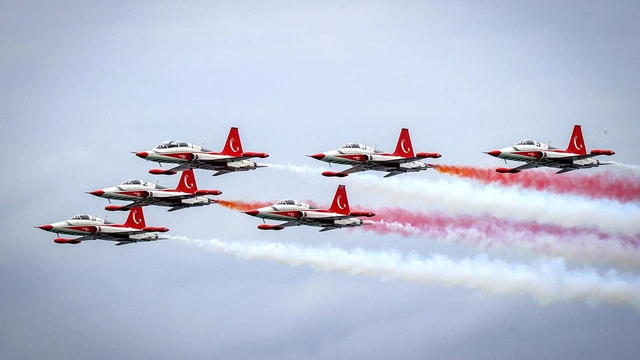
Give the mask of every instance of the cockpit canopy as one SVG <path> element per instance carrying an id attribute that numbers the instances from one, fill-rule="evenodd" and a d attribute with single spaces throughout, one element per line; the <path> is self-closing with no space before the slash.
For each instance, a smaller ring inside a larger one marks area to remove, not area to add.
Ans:
<path id="1" fill-rule="evenodd" d="M 134 179 L 128 179 L 121 183 L 121 185 L 146 185 L 147 183 L 148 182 L 140 180 Z"/>
<path id="2" fill-rule="evenodd" d="M 180 141 L 175 141 L 171 140 L 173 141 L 164 141 L 159 144 L 154 148 L 157 149 L 161 149 L 182 148 L 189 148 L 194 149 L 198 151 L 210 152 L 211 150 L 206 149 L 200 146 L 195 145 L 191 143 Z"/>
<path id="3" fill-rule="evenodd" d="M 78 214 L 71 218 L 70 220 L 80 220 L 91 221 L 96 222 L 105 223 L 105 220 L 97 217 L 85 214 Z"/>
<path id="4" fill-rule="evenodd" d="M 378 152 L 373 148 L 362 144 L 356 143 L 347 143 L 340 148 L 344 149 L 347 148 L 356 149 L 360 149 L 373 152 Z"/>
<path id="5" fill-rule="evenodd" d="M 314 209 L 310 205 L 296 200 L 288 199 L 283 199 L 274 204 L 274 206 L 281 205 L 285 205 L 303 207 L 303 208 Z"/>
<path id="6" fill-rule="evenodd" d="M 283 200 L 278 201 L 275 205 L 293 205 L 300 206 L 301 202 L 297 201 L 298 200 L 285 199 Z"/>
<path id="7" fill-rule="evenodd" d="M 155 189 L 166 189 L 165 187 L 155 184 L 143 180 L 133 179 L 129 179 L 122 182 L 121 185 L 134 185 Z"/>
<path id="8" fill-rule="evenodd" d="M 518 151 L 517 146 L 535 146 L 539 148 L 545 149 L 549 149 L 553 150 L 558 149 L 549 145 L 551 144 L 546 144 L 533 140 L 521 140 L 516 144 L 512 146 Z"/>

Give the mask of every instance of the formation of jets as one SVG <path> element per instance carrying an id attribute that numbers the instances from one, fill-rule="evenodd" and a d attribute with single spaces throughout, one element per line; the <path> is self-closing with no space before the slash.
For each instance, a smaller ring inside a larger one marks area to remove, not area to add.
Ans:
<path id="1" fill-rule="evenodd" d="M 151 205 L 169 207 L 169 211 L 208 205 L 217 202 L 207 196 L 221 195 L 222 191 L 198 189 L 193 169 L 213 170 L 215 176 L 240 171 L 246 171 L 268 166 L 248 160 L 252 158 L 268 158 L 267 152 L 244 152 L 237 127 L 232 127 L 222 151 L 216 152 L 190 143 L 179 141 L 164 141 L 151 150 L 134 153 L 139 157 L 152 162 L 178 164 L 170 169 L 155 168 L 148 171 L 152 174 L 167 175 L 182 174 L 176 187 L 172 189 L 138 179 L 127 180 L 117 186 L 87 192 L 97 197 L 130 202 L 125 205 L 106 205 L 105 211 L 129 211 L 129 216 L 123 224 L 115 224 L 91 215 L 77 215 L 68 220 L 44 225 L 37 227 L 43 230 L 60 234 L 79 236 L 74 238 L 56 238 L 53 242 L 61 244 L 78 244 L 84 241 L 97 239 L 115 241 L 117 245 L 159 240 L 158 232 L 168 232 L 168 228 L 146 226 L 142 207 Z M 338 149 L 306 156 L 325 162 L 352 166 L 342 171 L 325 171 L 321 174 L 328 177 L 345 177 L 353 173 L 373 170 L 387 172 L 386 177 L 407 173 L 422 171 L 434 166 L 424 163 L 422 159 L 442 157 L 438 152 L 414 152 L 408 129 L 402 128 L 394 153 L 389 153 L 358 143 L 348 143 Z M 339 185 L 329 209 L 321 209 L 299 201 L 290 199 L 282 200 L 270 206 L 244 211 L 245 214 L 267 220 L 281 221 L 279 224 L 259 224 L 258 230 L 281 230 L 287 227 L 304 225 L 320 227 L 322 231 L 368 225 L 361 217 L 375 217 L 373 212 L 351 211 L 345 185 Z M 513 168 L 496 168 L 498 173 L 518 173 L 526 168 L 549 167 L 560 169 L 557 174 L 575 170 L 610 164 L 592 158 L 599 155 L 613 156 L 615 151 L 595 149 L 587 152 L 580 125 L 575 125 L 567 150 L 561 150 L 533 140 L 523 140 L 512 146 L 486 152 L 486 154 L 506 160 L 522 161 L 526 164 Z"/>

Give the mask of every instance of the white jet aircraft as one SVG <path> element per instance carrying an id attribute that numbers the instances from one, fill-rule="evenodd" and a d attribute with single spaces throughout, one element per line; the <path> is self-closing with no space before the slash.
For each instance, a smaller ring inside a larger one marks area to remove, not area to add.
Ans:
<path id="1" fill-rule="evenodd" d="M 282 200 L 270 206 L 243 212 L 246 214 L 264 219 L 268 219 L 286 222 L 274 225 L 265 223 L 258 226 L 258 229 L 265 230 L 281 230 L 286 227 L 303 225 L 321 227 L 320 232 L 348 227 L 354 227 L 368 225 L 356 217 L 371 217 L 376 215 L 371 212 L 351 212 L 347 195 L 345 185 L 339 185 L 335 194 L 332 205 L 329 209 L 320 209 L 301 202 L 296 200 Z"/>
<path id="2" fill-rule="evenodd" d="M 82 214 L 75 216 L 68 220 L 44 225 L 37 227 L 43 230 L 60 234 L 78 235 L 80 238 L 55 238 L 54 242 L 60 244 L 78 244 L 83 241 L 92 240 L 102 240 L 117 241 L 116 245 L 122 245 L 140 242 L 154 241 L 162 238 L 153 232 L 166 232 L 170 230 L 165 227 L 158 227 L 146 226 L 144 215 L 141 207 L 136 207 L 131 210 L 125 223 L 121 224 L 115 224 L 94 216 Z"/>
<path id="3" fill-rule="evenodd" d="M 608 165 L 612 163 L 604 162 L 591 158 L 600 155 L 605 155 L 610 156 L 616 153 L 611 150 L 604 150 L 594 149 L 588 154 L 584 141 L 580 125 L 575 125 L 567 149 L 565 150 L 558 149 L 534 140 L 523 140 L 512 146 L 486 152 L 485 153 L 495 157 L 507 160 L 524 161 L 526 164 L 513 168 L 497 168 L 496 171 L 500 173 L 518 173 L 522 170 L 540 167 L 549 167 L 561 169 L 555 174 L 559 174 L 579 169 L 597 167 L 601 165 Z"/>
<path id="4" fill-rule="evenodd" d="M 167 170 L 163 169 L 152 169 L 148 171 L 152 174 L 161 175 L 173 175 L 180 171 L 191 169 L 201 169 L 217 171 L 213 176 L 218 176 L 232 172 L 253 170 L 260 167 L 266 167 L 267 165 L 254 162 L 246 159 L 257 157 L 260 158 L 265 158 L 269 156 L 266 152 L 244 152 L 242 146 L 239 135 L 238 128 L 231 127 L 225 146 L 221 152 L 215 152 L 190 143 L 179 141 L 166 141 L 159 144 L 153 149 L 136 153 L 136 156 L 151 161 L 161 163 L 176 163 L 180 165 Z"/>
<path id="5" fill-rule="evenodd" d="M 175 189 L 171 189 L 141 180 L 134 179 L 125 181 L 118 186 L 91 191 L 88 193 L 103 198 L 120 200 L 133 201 L 132 203 L 123 206 L 111 205 L 106 206 L 104 210 L 114 211 L 118 210 L 123 211 L 129 210 L 135 207 L 151 205 L 171 207 L 168 211 L 173 211 L 191 207 L 204 206 L 215 202 L 204 195 L 219 195 L 223 192 L 219 190 L 199 190 L 197 186 L 194 171 L 190 169 L 184 171 L 178 184 Z"/>
<path id="6" fill-rule="evenodd" d="M 428 158 L 438 158 L 442 156 L 438 153 L 419 152 L 414 154 L 408 129 L 402 128 L 397 144 L 396 149 L 393 153 L 388 153 L 357 143 L 348 143 L 344 145 L 339 149 L 311 155 L 306 155 L 312 158 L 330 163 L 334 163 L 353 166 L 340 172 L 330 171 L 325 171 L 321 174 L 328 177 L 345 177 L 352 173 L 373 170 L 389 172 L 383 177 L 389 177 L 410 172 L 416 172 L 428 169 L 431 166 L 418 160 Z"/>

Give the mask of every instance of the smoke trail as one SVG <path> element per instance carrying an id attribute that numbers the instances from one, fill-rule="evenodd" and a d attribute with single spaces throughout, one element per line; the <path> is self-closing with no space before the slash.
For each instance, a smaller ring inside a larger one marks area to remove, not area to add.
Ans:
<path id="1" fill-rule="evenodd" d="M 396 233 L 406 237 L 413 236 L 424 236 L 441 241 L 458 243 L 463 245 L 480 248 L 514 247 L 520 250 L 554 256 L 559 256 L 572 260 L 604 262 L 616 265 L 636 268 L 640 266 L 640 236 L 614 235 L 600 233 L 592 229 L 580 228 L 567 228 L 556 225 L 540 224 L 534 221 L 516 221 L 496 218 L 488 215 L 473 216 L 467 215 L 450 216 L 437 212 L 426 213 L 395 208 L 375 209 L 377 220 L 370 221 L 373 226 L 362 227 L 365 231 L 369 230 L 381 235 Z"/>
<path id="2" fill-rule="evenodd" d="M 528 189 L 542 190 L 562 194 L 572 194 L 594 199 L 601 198 L 623 202 L 640 201 L 640 174 L 633 175 L 629 174 L 618 174 L 611 171 L 583 173 L 574 172 L 557 176 L 555 172 L 541 171 L 531 171 L 515 174 L 504 174 L 498 173 L 492 168 L 483 168 L 472 166 L 432 165 L 435 170 L 442 173 L 475 180 L 486 184 L 493 183 L 509 186 L 516 186 Z"/>
<path id="3" fill-rule="evenodd" d="M 383 179 L 373 175 L 360 173 L 344 178 L 350 188 L 360 193 L 364 192 L 375 198 L 385 197 L 388 202 L 405 205 L 418 202 L 420 206 L 454 213 L 481 214 L 490 214 L 496 217 L 558 225 L 568 227 L 593 227 L 603 232 L 630 235 L 640 234 L 640 207 L 635 203 L 623 203 L 611 202 L 603 199 L 593 200 L 564 195 L 521 190 L 511 187 L 484 186 L 480 187 L 468 182 L 447 180 L 429 181 L 416 176 L 401 176 Z M 287 171 L 312 179 L 322 180 L 321 172 L 322 168 L 287 164 L 274 166 L 275 169 Z"/>
<path id="4" fill-rule="evenodd" d="M 620 163 L 615 161 L 612 161 L 611 163 L 616 166 L 623 169 L 635 174 L 636 175 L 640 174 L 640 166 L 636 165 Z"/>
<path id="5" fill-rule="evenodd" d="M 276 201 L 270 202 L 260 201 L 251 202 L 247 201 L 225 200 L 216 200 L 215 202 L 224 207 L 234 210 L 243 211 L 250 210 L 272 205 Z"/>
<path id="6" fill-rule="evenodd" d="M 582 227 L 593 228 L 606 233 L 619 233 L 632 236 L 640 233 L 640 207 L 632 203 L 623 204 L 601 200 L 593 200 L 535 192 L 525 193 L 512 188 L 504 188 L 492 186 L 484 186 L 480 188 L 469 183 L 454 181 L 439 181 L 431 182 L 415 178 L 395 179 L 378 179 L 364 176 L 353 179 L 349 186 L 361 192 L 367 192 L 377 197 L 385 197 L 390 202 L 407 204 L 416 202 L 431 209 L 437 209 L 453 213 L 463 213 L 477 215 L 489 214 L 496 217 L 524 221 L 536 221 L 542 224 L 551 224 L 567 227 Z"/>
<path id="7" fill-rule="evenodd" d="M 328 245 L 320 248 L 304 247 L 288 243 L 257 243 L 224 242 L 217 240 L 191 240 L 185 237 L 172 237 L 175 239 L 199 246 L 209 251 L 234 255 L 238 258 L 249 260 L 266 260 L 287 264 L 293 267 L 305 265 L 322 272 L 339 272 L 345 274 L 378 277 L 385 280 L 398 280 L 426 284 L 439 284 L 445 286 L 464 286 L 469 289 L 479 290 L 502 295 L 528 293 L 541 304 L 572 301 L 580 299 L 590 302 L 594 301 L 615 304 L 626 304 L 634 307 L 640 311 L 640 278 L 631 274 L 619 273 L 615 270 L 611 269 L 602 274 L 591 268 L 569 270 L 562 259 L 546 260 L 538 260 L 529 265 L 519 263 L 511 264 L 499 259 L 490 260 L 486 254 L 460 260 L 454 260 L 439 254 L 433 254 L 425 258 L 414 252 L 405 255 L 395 250 L 381 251 L 368 251 L 361 249 L 348 251 Z"/>

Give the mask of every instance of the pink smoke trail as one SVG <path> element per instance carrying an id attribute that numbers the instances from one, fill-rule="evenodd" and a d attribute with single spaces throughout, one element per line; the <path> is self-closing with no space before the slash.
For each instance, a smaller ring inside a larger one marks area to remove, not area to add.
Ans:
<path id="1" fill-rule="evenodd" d="M 630 172 L 623 174 L 610 171 L 584 172 L 580 170 L 564 174 L 555 174 L 555 172 L 529 170 L 514 174 L 507 174 L 497 173 L 494 168 L 485 168 L 470 166 L 433 165 L 433 168 L 438 172 L 479 181 L 485 184 L 495 183 L 501 185 L 522 187 L 528 189 L 542 190 L 562 194 L 571 194 L 594 199 L 604 199 L 613 200 L 624 203 L 640 201 L 640 175 Z"/>
<path id="2" fill-rule="evenodd" d="M 640 235 L 608 234 L 591 228 L 577 227 L 566 227 L 550 224 L 543 224 L 533 221 L 521 221 L 498 218 L 488 215 L 447 215 L 437 212 L 425 212 L 395 208 L 381 208 L 375 210 L 376 215 L 371 222 L 372 226 L 361 227 L 380 235 L 395 233 L 405 237 L 420 236 L 430 236 L 437 240 L 454 242 L 469 246 L 485 248 L 513 246 L 548 255 L 587 260 L 605 261 L 623 265 L 640 266 Z"/>

